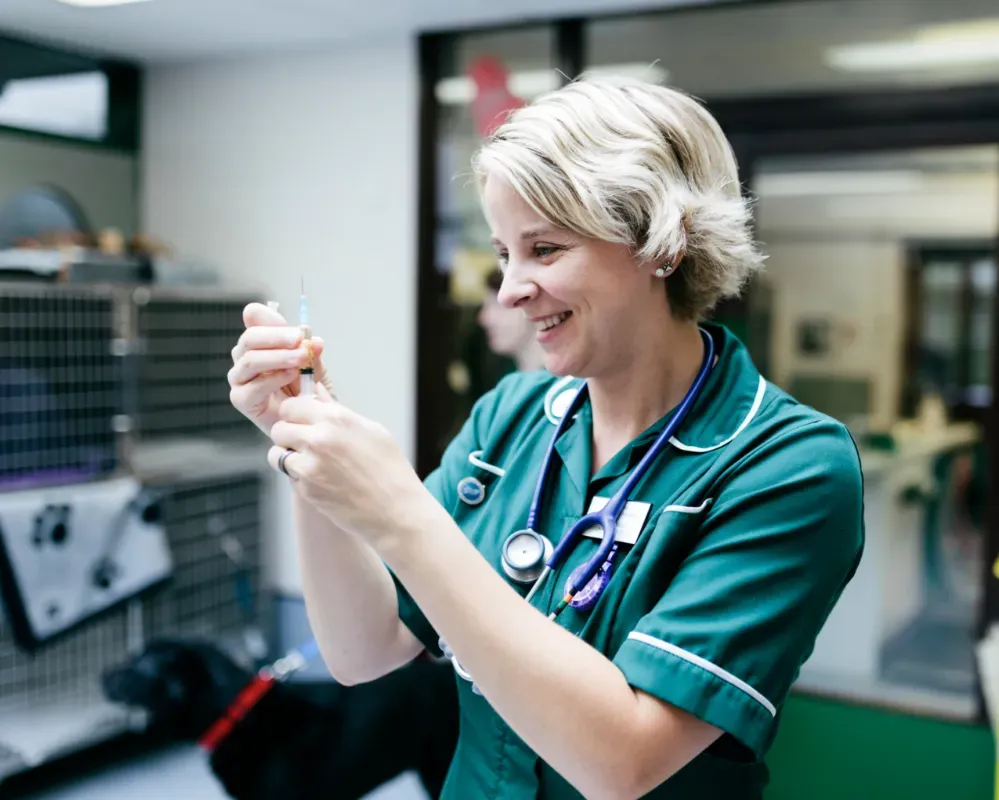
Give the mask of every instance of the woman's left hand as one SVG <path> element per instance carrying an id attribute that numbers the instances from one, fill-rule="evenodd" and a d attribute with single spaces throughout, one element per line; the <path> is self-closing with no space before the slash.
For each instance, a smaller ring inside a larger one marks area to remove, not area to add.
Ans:
<path id="1" fill-rule="evenodd" d="M 376 548 L 384 539 L 398 533 L 401 521 L 414 512 L 414 507 L 429 496 L 411 465 L 384 427 L 356 413 L 334 400 L 294 397 L 281 402 L 278 419 L 271 431 L 273 446 L 267 455 L 271 467 L 277 470 L 280 456 L 287 450 L 295 451 L 287 456 L 284 464 L 296 490 L 340 527 L 362 537 Z"/>

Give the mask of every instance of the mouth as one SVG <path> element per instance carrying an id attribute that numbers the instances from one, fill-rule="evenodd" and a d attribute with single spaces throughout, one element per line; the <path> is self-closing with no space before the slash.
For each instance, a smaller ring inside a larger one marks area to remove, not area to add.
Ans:
<path id="1" fill-rule="evenodd" d="M 572 311 L 567 311 L 559 314 L 541 318 L 535 321 L 538 333 L 543 334 L 553 330 L 561 325 L 572 316 Z"/>

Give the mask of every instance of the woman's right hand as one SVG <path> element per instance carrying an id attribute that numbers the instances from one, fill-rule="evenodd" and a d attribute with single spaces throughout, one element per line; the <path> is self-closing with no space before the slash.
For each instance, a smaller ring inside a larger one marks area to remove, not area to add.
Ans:
<path id="1" fill-rule="evenodd" d="M 281 400 L 299 394 L 299 371 L 308 361 L 308 351 L 302 340 L 302 334 L 299 328 L 290 324 L 278 311 L 258 303 L 251 303 L 244 309 L 243 317 L 246 328 L 232 351 L 233 366 L 229 372 L 230 398 L 232 405 L 268 435 L 277 419 Z M 323 340 L 312 336 L 311 345 L 315 375 L 316 397 L 321 400 L 331 400 L 326 374 L 321 359 Z"/>

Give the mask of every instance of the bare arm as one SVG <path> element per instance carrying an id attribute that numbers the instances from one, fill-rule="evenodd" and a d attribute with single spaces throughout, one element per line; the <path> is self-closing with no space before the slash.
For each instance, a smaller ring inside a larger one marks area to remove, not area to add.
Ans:
<path id="1" fill-rule="evenodd" d="M 395 589 L 389 573 L 371 547 L 352 535 L 344 533 L 296 490 L 294 502 L 299 559 L 308 616 L 329 669 L 342 684 L 370 681 L 412 659 L 423 647 L 399 619 Z M 304 346 L 301 331 L 289 325 L 278 311 L 253 302 L 244 309 L 245 330 L 232 352 L 233 366 L 228 375 L 231 403 L 268 436 L 273 433 L 281 403 L 299 392 L 298 368 L 312 362 L 317 374 L 316 394 L 324 403 L 333 401 L 322 359 L 323 341 L 314 336 L 309 347 Z"/>
<path id="2" fill-rule="evenodd" d="M 335 679 L 345 685 L 368 682 L 406 664 L 422 651 L 423 646 L 399 619 L 396 589 L 388 570 L 371 546 L 357 536 L 340 530 L 320 510 L 296 494 L 294 503 L 299 560 L 308 617 L 326 664 Z"/>

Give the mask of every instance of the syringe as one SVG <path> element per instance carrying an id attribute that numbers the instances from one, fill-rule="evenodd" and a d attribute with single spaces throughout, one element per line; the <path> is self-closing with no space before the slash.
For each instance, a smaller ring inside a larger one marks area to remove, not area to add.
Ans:
<path id="1" fill-rule="evenodd" d="M 310 326 L 306 296 L 304 290 L 304 278 L 302 278 L 299 311 L 299 327 L 302 333 L 304 345 L 308 353 L 308 359 L 306 363 L 300 370 L 300 397 L 315 397 L 314 378 L 314 368 Z"/>

